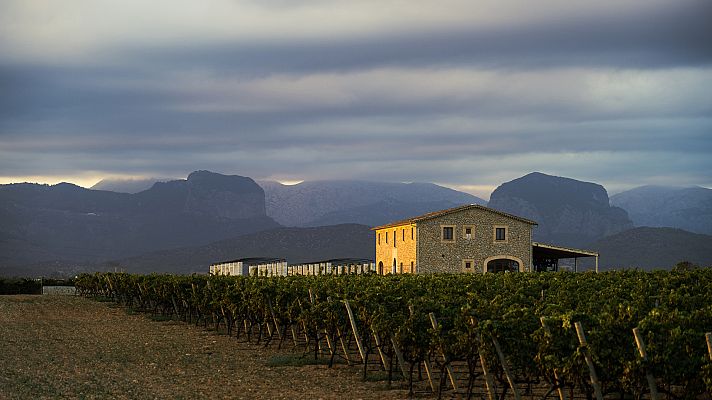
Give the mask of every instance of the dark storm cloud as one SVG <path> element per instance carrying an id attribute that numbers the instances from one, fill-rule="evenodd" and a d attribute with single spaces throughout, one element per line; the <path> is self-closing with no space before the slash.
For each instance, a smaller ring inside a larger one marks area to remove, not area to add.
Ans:
<path id="1" fill-rule="evenodd" d="M 658 176 L 666 166 L 672 176 L 698 180 L 698 171 L 712 166 L 704 156 L 712 152 L 712 103 L 706 90 L 711 84 L 712 3 L 705 1 L 647 2 L 617 12 L 616 5 L 587 14 L 552 9 L 550 15 L 537 18 L 502 18 L 494 23 L 402 25 L 392 28 L 323 35 L 185 36 L 183 40 L 140 40 L 138 34 L 114 41 L 97 39 L 97 47 L 66 46 L 22 55 L 22 40 L 0 42 L 8 57 L 0 60 L 0 177 L 93 170 L 135 175 L 178 176 L 199 168 L 264 177 L 281 175 L 298 179 L 357 177 L 362 179 L 427 180 L 460 184 L 472 183 L 474 170 L 489 183 L 546 166 L 563 171 L 598 171 L 602 180 L 613 170 L 630 169 L 621 177 Z M 507 159 L 507 168 L 497 167 L 496 159 Z"/>
<path id="2" fill-rule="evenodd" d="M 712 24 L 708 23 L 712 15 L 712 3 L 701 1 L 686 1 L 650 10 L 643 8 L 632 14 L 565 18 L 541 21 L 534 25 L 454 28 L 442 27 L 437 30 L 421 30 L 416 27 L 408 31 L 395 32 L 385 36 L 307 40 L 282 39 L 278 41 L 267 40 L 249 44 L 231 42 L 190 44 L 173 47 L 126 49 L 125 54 L 129 57 L 162 66 L 202 67 L 219 71 L 227 70 L 259 75 L 277 72 L 291 72 L 306 73 L 335 70 L 339 71 L 389 66 L 446 66 L 461 65 L 509 69 L 571 66 L 645 68 L 661 68 L 710 64 L 712 60 Z"/>

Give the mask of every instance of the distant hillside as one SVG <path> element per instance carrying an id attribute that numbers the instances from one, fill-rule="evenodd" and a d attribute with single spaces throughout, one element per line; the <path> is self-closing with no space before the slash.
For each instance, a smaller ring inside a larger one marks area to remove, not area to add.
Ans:
<path id="1" fill-rule="evenodd" d="M 264 192 L 252 179 L 238 176 L 227 176 L 204 171 L 198 171 L 189 175 L 187 179 L 155 184 L 151 189 L 135 194 L 130 194 L 91 190 L 64 183 L 56 185 L 18 184 L 0 186 L 0 270 L 28 266 L 47 265 L 48 273 L 58 264 L 69 270 L 73 265 L 90 263 L 172 247 L 202 244 L 246 233 L 278 227 L 277 223 L 265 215 Z"/>
<path id="2" fill-rule="evenodd" d="M 358 258 L 375 259 L 374 235 L 368 226 L 353 224 L 338 225 L 309 228 L 281 228 L 248 234 L 200 246 L 173 249 L 154 252 L 131 258 L 117 260 L 109 264 L 104 264 L 104 268 L 113 269 L 116 265 L 129 272 L 145 273 L 154 272 L 189 273 L 196 272 L 207 273 L 210 263 L 248 257 L 274 257 L 285 258 L 291 263 L 321 260 L 335 258 Z"/>
<path id="3" fill-rule="evenodd" d="M 601 254 L 599 264 L 603 269 L 637 267 L 647 269 L 663 268 L 668 269 L 681 261 L 689 261 L 702 266 L 712 266 L 712 236 L 693 233 L 678 229 L 641 227 L 628 230 L 606 237 L 590 246 Z"/>
<path id="4" fill-rule="evenodd" d="M 281 224 L 288 226 L 315 226 L 327 224 L 354 223 L 369 225 L 377 225 L 414 215 L 464 204 L 487 204 L 484 200 L 472 195 L 429 183 L 397 183 L 340 180 L 336 181 L 319 181 L 305 182 L 295 185 L 284 185 L 272 181 L 259 182 L 265 191 L 267 210 L 267 214 Z"/>
<path id="5" fill-rule="evenodd" d="M 604 236 L 619 232 L 634 227 L 623 209 L 610 206 L 607 192 L 601 185 L 534 172 L 499 186 L 490 197 L 489 207 L 534 220 L 539 224 L 534 230 L 534 240 L 575 247 L 583 247 Z"/>
<path id="6" fill-rule="evenodd" d="M 165 182 L 173 180 L 168 178 L 148 178 L 144 179 L 103 179 L 94 185 L 89 189 L 96 190 L 110 191 L 120 193 L 127 193 L 134 194 L 151 188 L 156 182 Z"/>
<path id="7" fill-rule="evenodd" d="M 615 195 L 610 198 L 611 203 L 626 210 L 636 226 L 667 227 L 678 228 L 698 233 L 712 234 L 712 189 L 697 187 L 680 188 L 676 187 L 652 186 L 642 186 Z"/>

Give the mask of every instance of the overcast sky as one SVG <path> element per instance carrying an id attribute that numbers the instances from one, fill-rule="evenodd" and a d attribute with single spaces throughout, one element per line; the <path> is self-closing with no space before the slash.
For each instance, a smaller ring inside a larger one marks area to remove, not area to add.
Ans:
<path id="1" fill-rule="evenodd" d="M 0 183 L 23 181 L 49 182 L 70 181 L 87 187 L 104 177 L 183 177 L 195 169 L 284 181 L 343 179 L 435 182 L 486 197 L 498 184 L 535 171 L 601 183 L 612 193 L 643 184 L 712 186 L 712 0 L 484 1 L 419 1 L 257 0 L 253 1 L 135 0 L 1 0 L 0 5 Z"/>

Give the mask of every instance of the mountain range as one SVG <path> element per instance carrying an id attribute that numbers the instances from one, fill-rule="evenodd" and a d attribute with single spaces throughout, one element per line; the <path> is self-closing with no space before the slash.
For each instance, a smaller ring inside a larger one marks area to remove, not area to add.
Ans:
<path id="1" fill-rule="evenodd" d="M 121 193 L 125 193 L 134 194 L 151 188 L 156 182 L 167 182 L 176 179 L 162 178 L 150 178 L 136 179 L 109 178 L 100 180 L 89 189 L 96 190 L 111 191 Z"/>
<path id="2" fill-rule="evenodd" d="M 689 187 L 685 188 L 657 186 L 642 186 L 612 196 L 610 200 L 612 204 L 626 210 L 633 223 L 637 226 L 664 227 L 674 227 L 697 233 L 712 234 L 712 189 L 697 187 Z"/>
<path id="3" fill-rule="evenodd" d="M 294 227 L 272 229 L 240 236 L 204 245 L 152 252 L 140 256 L 116 260 L 103 266 L 110 270 L 116 265 L 128 272 L 143 272 L 147 271 L 181 273 L 205 272 L 207 266 L 214 262 L 249 257 L 266 257 L 285 258 L 291 263 L 295 263 L 340 258 L 351 258 L 374 259 L 373 234 L 368 226 L 356 224 L 341 224 L 328 226 L 299 228 Z"/>
<path id="4" fill-rule="evenodd" d="M 534 228 L 533 237 L 535 241 L 553 243 L 573 247 L 583 247 L 602 237 L 633 228 L 633 222 L 629 219 L 626 211 L 620 208 L 610 206 L 607 192 L 603 186 L 594 183 L 586 182 L 534 172 L 517 179 L 504 183 L 494 190 L 490 198 L 489 207 L 537 221 L 539 225 Z"/>
<path id="5" fill-rule="evenodd" d="M 158 250 L 206 243 L 247 233 L 278 227 L 277 223 L 265 214 L 264 191 L 250 178 L 215 174 L 205 171 L 195 171 L 187 179 L 154 184 L 150 189 L 134 194 L 92 190 L 65 183 L 55 185 L 21 184 L 0 185 L 0 266 L 7 267 L 43 263 L 50 265 L 62 264 L 91 263 Z"/>
<path id="6" fill-rule="evenodd" d="M 639 227 L 605 237 L 592 244 L 591 248 L 600 253 L 599 263 L 604 269 L 621 268 L 641 268 L 645 269 L 658 268 L 670 268 L 682 261 L 688 261 L 698 265 L 707 266 L 712 266 L 712 236 L 708 235 L 692 233 L 681 229 L 665 228 Z"/>
<path id="7" fill-rule="evenodd" d="M 318 226 L 345 223 L 355 223 L 374 226 L 415 215 L 466 204 L 486 204 L 485 200 L 472 195 L 430 183 L 399 183 L 338 180 L 334 181 L 322 181 L 304 182 L 294 185 L 285 185 L 272 181 L 259 182 L 265 191 L 267 214 L 281 224 L 287 226 Z"/>
<path id="8" fill-rule="evenodd" d="M 86 189 L 66 183 L 56 185 L 22 184 L 0 185 L 0 274 L 37 275 L 60 271 L 66 275 L 82 269 L 110 268 L 117 265 L 138 272 L 164 271 L 181 272 L 205 271 L 210 262 L 253 256 L 286 257 L 291 262 L 344 257 L 373 258 L 373 234 L 367 227 L 463 204 L 486 204 L 481 198 L 430 183 L 393 183 L 358 181 L 318 181 L 289 185 L 268 181 L 257 182 L 247 177 L 196 171 L 184 179 L 161 182 L 144 181 L 148 188 L 131 194 L 122 180 L 108 180 L 97 186 L 117 191 Z M 711 236 L 693 236 L 688 232 L 665 228 L 631 229 L 641 224 L 681 228 L 706 233 L 712 230 L 709 196 L 711 189 L 643 187 L 609 197 L 602 185 L 535 172 L 502 184 L 492 194 L 488 206 L 538 221 L 533 238 L 538 241 L 602 251 L 601 260 L 612 266 L 669 267 L 671 262 L 686 259 L 701 263 L 712 264 L 704 249 L 712 248 Z M 664 248 L 670 259 L 662 257 L 646 258 Z M 627 242 L 640 243 L 635 247 L 615 246 Z"/>

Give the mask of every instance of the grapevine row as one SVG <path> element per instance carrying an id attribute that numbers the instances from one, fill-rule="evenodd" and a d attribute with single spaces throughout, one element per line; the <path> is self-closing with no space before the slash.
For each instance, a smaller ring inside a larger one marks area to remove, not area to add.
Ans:
<path id="1" fill-rule="evenodd" d="M 562 398 L 582 395 L 591 398 L 598 395 L 614 398 L 652 396 L 652 390 L 670 398 L 693 398 L 712 391 L 712 367 L 704 333 L 712 331 L 712 269 L 690 271 L 656 272 L 629 271 L 598 273 L 546 273 L 540 274 L 299 276 L 266 278 L 254 277 L 135 275 L 121 273 L 83 274 L 76 279 L 77 290 L 84 295 L 109 297 L 125 305 L 183 318 L 187 321 L 226 327 L 228 334 L 256 335 L 257 343 L 268 343 L 278 338 L 281 344 L 291 335 L 296 344 L 295 329 L 304 334 L 315 355 L 328 343 L 332 363 L 340 343 L 345 348 L 361 340 L 365 359 L 378 352 L 390 373 L 403 374 L 411 389 L 420 378 L 421 366 L 441 379 L 430 379 L 437 391 L 456 388 L 457 393 L 470 398 L 483 381 L 490 394 L 535 393 L 537 387 L 547 388 L 542 397 L 555 392 Z M 459 366 L 460 381 L 454 378 L 453 366 Z M 632 332 L 635 327 L 640 334 L 638 345 Z M 646 358 L 641 357 L 640 344 L 645 346 Z M 582 342 L 575 326 L 582 326 Z"/>

